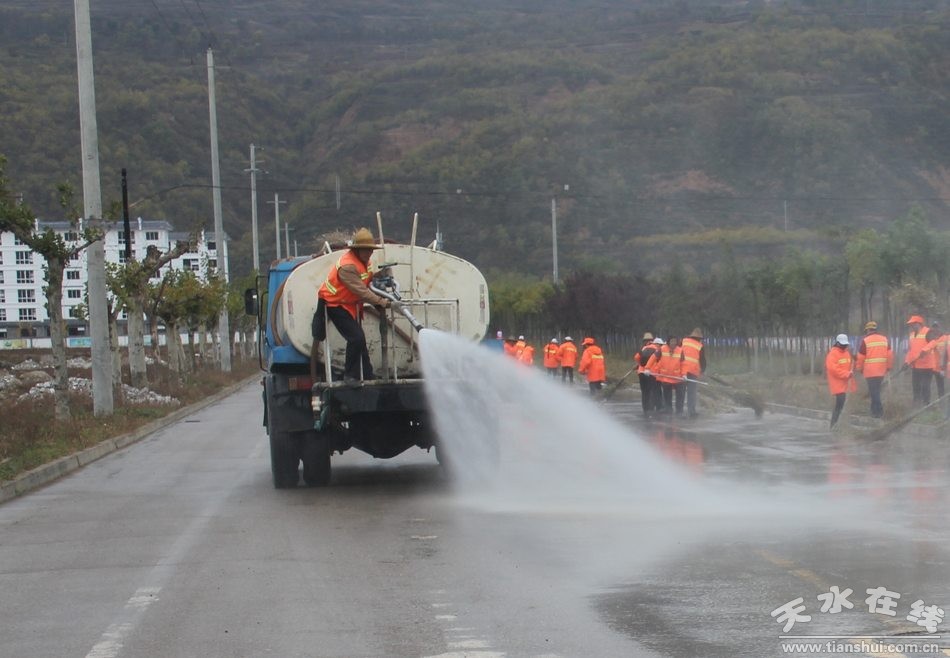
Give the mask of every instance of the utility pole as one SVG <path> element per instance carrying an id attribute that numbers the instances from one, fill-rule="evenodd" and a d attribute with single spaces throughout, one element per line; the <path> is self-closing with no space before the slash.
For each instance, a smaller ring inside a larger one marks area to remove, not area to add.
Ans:
<path id="1" fill-rule="evenodd" d="M 132 245 L 128 195 L 127 169 L 121 168 L 121 187 L 123 215 L 123 224 L 126 240 L 125 250 L 126 262 L 132 261 Z"/>
<path id="2" fill-rule="evenodd" d="M 209 47 L 207 54 L 210 135 L 211 145 L 213 204 L 216 248 L 218 255 L 218 269 L 223 272 L 224 279 L 226 286 L 229 281 L 226 238 L 223 227 L 217 124 L 213 51 Z M 232 338 L 229 326 L 228 310 L 225 304 L 219 315 L 218 329 L 219 335 L 220 367 L 223 372 L 231 372 L 231 354 Z"/>
<path id="3" fill-rule="evenodd" d="M 94 79 L 89 0 L 74 0 L 82 161 L 84 215 L 87 223 L 100 226 L 102 211 Z M 98 240 L 86 248 L 92 366 L 94 416 L 110 416 L 114 410 L 112 360 L 109 337 L 104 247 L 103 240 Z"/>
<path id="4" fill-rule="evenodd" d="M 274 193 L 274 201 L 269 201 L 266 203 L 274 205 L 275 213 L 276 256 L 278 260 L 281 258 L 281 247 L 280 224 L 279 208 L 280 204 L 286 204 L 286 201 L 281 201 L 279 198 L 279 193 Z"/>
<path id="5" fill-rule="evenodd" d="M 557 240 L 557 200 L 556 196 L 551 198 L 551 212 L 552 234 L 552 250 L 553 272 L 553 281 L 554 285 L 558 285 L 558 263 Z"/>
<path id="6" fill-rule="evenodd" d="M 335 193 L 336 209 L 339 211 L 341 207 L 341 181 L 340 177 L 337 173 L 335 176 Z"/>
<path id="7" fill-rule="evenodd" d="M 787 204 L 787 200 L 783 200 L 784 216 L 784 229 L 786 233 L 788 230 L 788 219 Z"/>
<path id="8" fill-rule="evenodd" d="M 257 203 L 256 175 L 259 170 L 256 168 L 255 155 L 255 146 L 252 142 L 250 145 L 250 168 L 243 171 L 249 172 L 251 177 L 251 193 L 252 215 L 252 240 L 253 266 L 256 273 L 260 273 L 258 224 Z"/>
<path id="9" fill-rule="evenodd" d="M 291 253 L 290 250 L 290 246 L 289 235 L 290 229 L 289 224 L 285 222 L 284 228 L 285 236 L 285 249 L 286 257 L 290 258 Z"/>

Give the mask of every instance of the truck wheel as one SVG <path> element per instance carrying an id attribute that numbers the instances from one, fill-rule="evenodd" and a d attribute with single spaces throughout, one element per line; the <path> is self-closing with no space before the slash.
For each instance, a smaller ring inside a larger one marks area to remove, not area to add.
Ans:
<path id="1" fill-rule="evenodd" d="M 271 466 L 274 486 L 278 489 L 297 487 L 299 476 L 298 472 L 299 456 L 297 446 L 290 433 L 271 431 L 270 438 Z"/>
<path id="2" fill-rule="evenodd" d="M 331 451 L 329 437 L 319 432 L 315 432 L 304 435 L 302 449 L 303 475 L 305 483 L 311 487 L 323 487 L 329 484 L 331 473 Z"/>

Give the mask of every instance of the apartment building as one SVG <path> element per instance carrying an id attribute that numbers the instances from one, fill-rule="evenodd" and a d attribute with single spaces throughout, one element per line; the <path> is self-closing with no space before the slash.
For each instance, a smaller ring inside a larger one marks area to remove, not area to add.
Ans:
<path id="1" fill-rule="evenodd" d="M 39 337 L 49 336 L 49 321 L 44 290 L 45 281 L 43 274 L 45 259 L 16 238 L 12 232 L 1 232 L 0 237 L 0 338 Z M 87 276 L 86 254 L 83 250 L 69 263 L 64 274 L 63 297 L 63 313 L 69 335 L 80 336 L 86 333 L 87 325 L 76 307 L 85 303 Z M 190 237 L 188 233 L 176 231 L 169 222 L 162 220 L 146 220 L 139 218 L 132 221 L 130 235 L 133 257 L 138 260 L 144 258 L 147 248 L 153 245 L 164 252 Z M 201 231 L 194 249 L 173 260 L 163 268 L 156 281 L 168 270 L 192 270 L 202 277 L 206 272 L 217 267 L 217 248 L 214 231 Z M 106 262 L 123 263 L 126 259 L 126 234 L 120 221 L 106 232 L 104 246 Z M 81 229 L 66 221 L 49 221 L 37 220 L 37 228 L 40 232 L 51 229 L 63 236 L 69 244 L 78 244 Z"/>

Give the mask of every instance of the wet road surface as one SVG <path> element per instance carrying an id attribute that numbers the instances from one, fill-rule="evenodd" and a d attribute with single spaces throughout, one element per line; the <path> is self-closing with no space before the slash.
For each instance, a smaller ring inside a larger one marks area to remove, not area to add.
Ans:
<path id="1" fill-rule="evenodd" d="M 227 400 L 31 495 L 0 507 L 0 656 L 474 656 L 737 656 L 834 655 L 813 650 L 783 651 L 780 635 L 823 636 L 814 642 L 855 645 L 872 636 L 902 636 L 908 642 L 949 644 L 945 639 L 917 639 L 929 630 L 907 619 L 920 599 L 922 622 L 928 606 L 950 607 L 947 518 L 948 439 L 895 438 L 869 445 L 825 430 L 825 423 L 769 414 L 759 420 L 748 412 L 715 415 L 684 424 L 640 421 L 638 404 L 610 404 L 609 411 L 636 431 L 629 440 L 645 442 L 698 481 L 743 492 L 759 506 L 757 516 L 673 517 L 644 510 L 496 510 L 459 505 L 433 456 L 416 449 L 384 463 L 353 451 L 334 459 L 333 485 L 326 489 L 273 490 L 264 435 L 259 426 L 259 390 L 254 385 Z M 831 587 L 852 591 L 840 612 L 819 611 Z M 780 608 L 800 597 L 805 608 L 787 633 Z M 950 651 L 883 653 L 871 638 L 863 655 L 950 655 Z M 866 590 L 880 587 L 891 593 L 869 605 Z"/>

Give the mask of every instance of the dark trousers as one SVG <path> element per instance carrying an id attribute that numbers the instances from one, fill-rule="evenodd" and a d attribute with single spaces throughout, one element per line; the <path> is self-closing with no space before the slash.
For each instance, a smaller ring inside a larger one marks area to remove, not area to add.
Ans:
<path id="1" fill-rule="evenodd" d="M 665 413 L 672 413 L 674 404 L 673 400 L 674 396 L 674 385 L 670 383 L 659 382 L 659 386 L 662 393 L 662 406 L 658 408 Z"/>
<path id="2" fill-rule="evenodd" d="M 558 373 L 558 368 L 559 367 L 556 366 L 547 368 L 546 369 L 548 373 L 552 378 L 556 378 Z"/>
<path id="3" fill-rule="evenodd" d="M 589 388 L 591 396 L 596 396 L 602 388 L 603 382 L 598 381 L 596 382 L 589 382 Z"/>
<path id="4" fill-rule="evenodd" d="M 879 377 L 867 377 L 866 379 L 870 401 L 870 415 L 874 418 L 882 418 L 884 412 L 881 397 L 881 391 L 883 376 Z"/>
<path id="5" fill-rule="evenodd" d="M 326 328 L 324 314 L 330 320 L 346 342 L 346 347 L 344 367 L 344 378 L 356 380 L 374 378 L 373 368 L 369 356 L 364 332 L 358 320 L 354 319 L 344 307 L 336 306 L 327 306 L 321 298 L 315 312 L 312 324 L 312 333 L 314 340 L 322 341 L 326 339 Z M 329 350 L 326 350 L 327 358 L 329 358 Z"/>
<path id="6" fill-rule="evenodd" d="M 687 413 L 689 417 L 695 417 L 697 414 L 696 409 L 698 398 L 698 377 L 691 373 L 686 375 L 689 381 L 685 382 L 686 390 L 686 401 Z"/>
<path id="7" fill-rule="evenodd" d="M 937 397 L 943 397 L 945 393 L 945 379 L 944 374 L 936 371 L 935 370 L 934 375 L 937 387 Z"/>
<path id="8" fill-rule="evenodd" d="M 686 389 L 686 382 L 681 382 L 679 383 L 673 384 L 673 391 L 675 402 L 676 415 L 682 415 L 684 408 Z"/>
<path id="9" fill-rule="evenodd" d="M 638 373 L 638 377 L 640 385 L 641 395 L 641 403 L 644 414 L 647 415 L 654 409 L 653 404 L 654 387 L 655 383 L 654 379 L 650 376 L 642 373 Z"/>
<path id="10" fill-rule="evenodd" d="M 562 366 L 561 370 L 561 374 L 562 382 L 568 379 L 572 385 L 574 382 L 574 370 L 572 366 Z"/>
<path id="11" fill-rule="evenodd" d="M 840 393 L 835 395 L 835 405 L 831 416 L 830 427 L 833 428 L 838 421 L 839 418 L 845 404 L 846 398 L 846 393 Z"/>
<path id="12" fill-rule="evenodd" d="M 920 407 L 926 406 L 930 401 L 931 381 L 933 372 L 931 369 L 915 368 L 912 371 L 912 382 L 913 400 L 916 405 Z"/>

